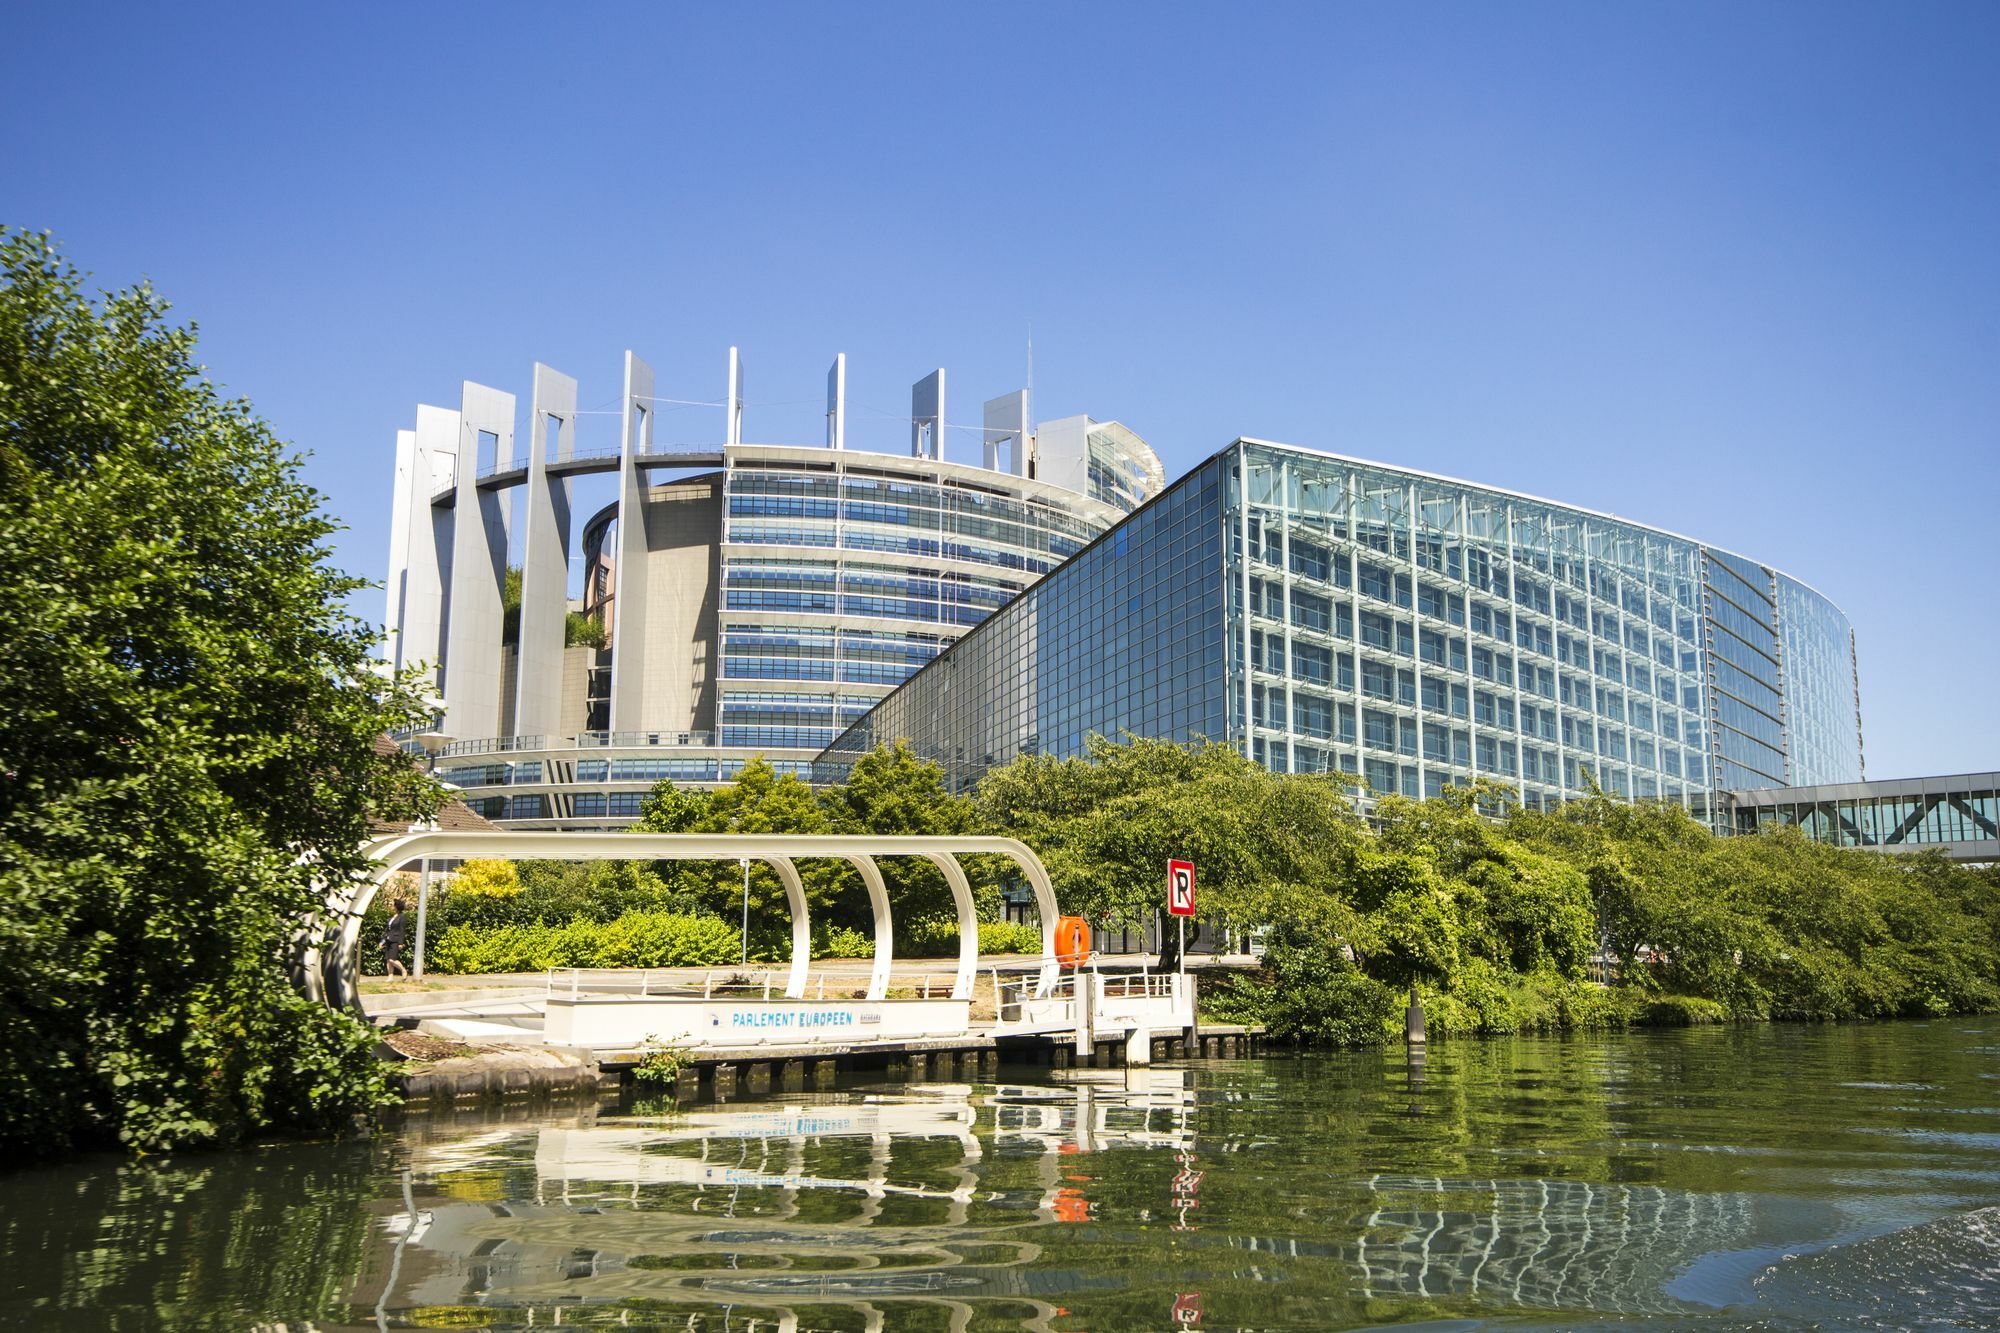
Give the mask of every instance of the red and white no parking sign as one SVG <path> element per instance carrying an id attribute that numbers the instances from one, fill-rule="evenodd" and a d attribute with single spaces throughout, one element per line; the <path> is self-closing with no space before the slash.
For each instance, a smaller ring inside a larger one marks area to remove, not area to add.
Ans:
<path id="1" fill-rule="evenodd" d="M 1194 915 L 1195 892 L 1194 887 L 1194 865 L 1191 861 L 1172 859 L 1168 863 L 1168 910 L 1171 915 L 1185 917 Z"/>

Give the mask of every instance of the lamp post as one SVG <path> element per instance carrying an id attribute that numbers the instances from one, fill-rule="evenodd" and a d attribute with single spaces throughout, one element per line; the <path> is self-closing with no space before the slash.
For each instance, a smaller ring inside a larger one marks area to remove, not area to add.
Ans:
<path id="1" fill-rule="evenodd" d="M 424 977 L 427 906 L 431 879 L 431 860 L 427 857 L 421 861 L 420 883 L 413 956 L 413 978 L 420 980 Z"/>
<path id="2" fill-rule="evenodd" d="M 740 858 L 743 888 L 742 893 L 741 958 L 741 965 L 747 967 L 747 934 L 749 907 L 749 862 L 747 858 Z"/>

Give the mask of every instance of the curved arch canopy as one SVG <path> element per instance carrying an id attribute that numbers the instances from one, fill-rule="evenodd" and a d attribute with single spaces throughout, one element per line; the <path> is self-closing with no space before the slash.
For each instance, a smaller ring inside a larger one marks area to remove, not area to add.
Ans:
<path id="1" fill-rule="evenodd" d="M 886 992 L 893 959 L 893 919 L 876 857 L 920 857 L 939 867 L 952 893 L 960 930 L 960 952 L 951 997 L 969 1000 L 978 957 L 977 922 L 969 882 L 957 858 L 963 855 L 1001 855 L 1019 867 L 1035 896 L 1042 939 L 1038 990 L 1047 991 L 1058 974 L 1053 937 L 1059 909 L 1046 869 L 1031 848 L 1012 838 L 845 835 L 680 834 L 617 832 L 517 832 L 428 830 L 388 836 L 368 844 L 364 850 L 379 866 L 372 874 L 337 891 L 327 905 L 339 924 L 330 950 L 313 969 L 327 1003 L 358 1009 L 359 937 L 362 918 L 393 871 L 417 859 L 586 860 L 756 860 L 771 866 L 783 884 L 792 918 L 792 957 L 785 995 L 803 997 L 809 964 L 810 935 L 809 909 L 795 861 L 815 857 L 844 860 L 857 867 L 867 888 L 874 917 L 876 951 L 867 998 L 880 1000 Z"/>

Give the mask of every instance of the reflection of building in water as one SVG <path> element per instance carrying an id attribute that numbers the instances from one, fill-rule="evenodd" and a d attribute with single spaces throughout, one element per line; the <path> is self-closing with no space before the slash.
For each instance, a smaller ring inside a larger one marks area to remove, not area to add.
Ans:
<path id="1" fill-rule="evenodd" d="M 908 1325 L 1051 1328 L 1057 1310 L 1092 1306 L 1090 1327 L 1165 1326 L 1177 1294 L 1205 1293 L 1211 1315 L 1231 1308 L 1242 1325 L 1309 1299 L 1330 1311 L 1327 1323 L 1381 1321 L 1413 1301 L 1463 1302 L 1465 1308 L 1648 1313 L 1689 1310 L 1675 1282 L 1738 1253 L 1835 1232 L 1827 1210 L 1804 1201 L 1568 1180 L 1460 1180 L 1330 1172 L 1312 1182 L 1321 1197 L 1298 1213 L 1299 1193 L 1281 1188 L 1290 1219 L 1259 1235 L 1255 1182 L 1296 1168 L 1297 1154 L 1284 1144 L 1232 1139 L 1229 1153 L 1198 1155 L 1194 1073 L 1149 1069 L 1072 1071 L 1065 1082 L 1036 1085 L 915 1085 L 896 1096 L 707 1108 L 660 1118 L 588 1119 L 418 1149 L 411 1197 L 383 1200 L 380 1260 L 355 1305 L 439 1311 L 477 1322 L 539 1323 L 562 1306 L 616 1307 L 653 1326 L 699 1329 L 893 1329 Z M 1244 1093 L 1210 1088 L 1208 1109 Z"/>
<path id="2" fill-rule="evenodd" d="M 1664 1293 L 1669 1279 L 1697 1258 L 1720 1247 L 1747 1244 L 1759 1227 L 1749 1195 L 1680 1192 L 1655 1187 L 1556 1180 L 1430 1180 L 1376 1176 L 1368 1184 L 1381 1203 L 1366 1219 L 1352 1255 L 1367 1296 L 1482 1297 L 1542 1308 L 1632 1311 L 1687 1309 Z"/>
<path id="3" fill-rule="evenodd" d="M 885 1307 L 913 1302 L 943 1307 L 956 1328 L 979 1311 L 1023 1328 L 1046 1328 L 1064 1294 L 1120 1287 L 1126 1279 L 1047 1262 L 1039 1224 L 1089 1216 L 1082 1156 L 1112 1146 L 1192 1148 L 1193 1073 L 1148 1069 L 1094 1072 L 1069 1087 L 918 1085 L 896 1099 L 703 1109 L 656 1120 L 631 1118 L 539 1128 L 531 1135 L 486 1135 L 418 1151 L 411 1168 L 444 1191 L 455 1177 L 492 1176 L 496 1159 L 532 1169 L 499 1199 L 460 1201 L 421 1191 L 384 1223 L 397 1285 L 380 1293 L 383 1309 L 475 1307 L 485 1315 L 586 1302 L 646 1302 L 646 1320 L 696 1328 L 729 1328 L 809 1329 L 832 1308 L 844 1312 L 839 1327 L 883 1328 Z"/>

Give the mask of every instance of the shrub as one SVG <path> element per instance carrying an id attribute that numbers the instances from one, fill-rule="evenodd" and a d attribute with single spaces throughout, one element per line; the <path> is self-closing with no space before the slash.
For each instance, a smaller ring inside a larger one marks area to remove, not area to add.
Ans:
<path id="1" fill-rule="evenodd" d="M 1234 971 L 1225 971 L 1200 976 L 1197 992 L 1198 1006 L 1202 1020 L 1226 1024 L 1271 1025 L 1275 994 L 1272 978 L 1268 972 L 1247 973 Z"/>
<path id="2" fill-rule="evenodd" d="M 955 954 L 960 946 L 956 916 L 926 917 L 911 922 L 898 939 L 898 949 L 914 956 L 925 954 Z M 981 922 L 978 926 L 978 948 L 981 953 L 1014 953 L 1041 954 L 1043 937 L 1037 927 L 1007 922 Z"/>
<path id="3" fill-rule="evenodd" d="M 501 860 L 475 859 L 463 862 L 449 881 L 449 893 L 492 898 L 513 898 L 522 891 L 522 883 L 514 863 Z"/>
<path id="4" fill-rule="evenodd" d="M 1398 1010 L 1396 993 L 1387 985 L 1366 975 L 1330 943 L 1314 938 L 1291 922 L 1281 922 L 1271 935 L 1265 960 L 1271 976 L 1267 1022 L 1273 1035 L 1306 1046 L 1349 1046 L 1381 1043 L 1393 1031 Z"/>
<path id="5" fill-rule="evenodd" d="M 1038 928 L 1024 924 L 1004 922 L 981 922 L 978 928 L 979 951 L 983 954 L 1020 954 L 1041 955 L 1043 947 L 1042 933 Z"/>
<path id="6" fill-rule="evenodd" d="M 814 951 L 814 957 L 851 958 L 872 957 L 874 950 L 873 937 L 857 929 L 849 927 L 832 927 L 824 932 Z"/>
<path id="7" fill-rule="evenodd" d="M 1565 980 L 1556 987 L 1553 996 L 1559 1018 L 1559 1025 L 1565 1030 L 1575 1031 L 1624 1027 L 1630 1022 L 1630 1009 L 1621 992 L 1603 984 L 1579 980 Z"/>
<path id="8" fill-rule="evenodd" d="M 648 1034 L 633 1070 L 634 1077 L 641 1082 L 656 1083 L 673 1083 L 687 1065 L 691 1054 L 687 1048 L 663 1042 L 656 1035 Z"/>
<path id="9" fill-rule="evenodd" d="M 1465 1030 L 1487 1034 L 1513 1033 L 1533 1026 L 1531 1013 L 1524 1013 L 1517 1001 L 1521 997 L 1509 987 L 1497 968 L 1486 959 L 1469 959 L 1450 979 L 1445 992 L 1463 1007 L 1463 1014 L 1453 1013 L 1450 1020 L 1455 1024 L 1469 1024 L 1462 1028 L 1455 1026 L 1450 1030 Z"/>
<path id="10" fill-rule="evenodd" d="M 1672 995 L 1647 997 L 1634 1006 L 1632 1022 L 1639 1025 L 1667 1027 L 1683 1027 L 1727 1022 L 1731 1015 L 1720 1003 L 1700 997 Z"/>
<path id="11" fill-rule="evenodd" d="M 431 949 L 435 971 L 462 975 L 502 972 L 540 971 L 555 967 L 627 967 L 720 966 L 736 961 L 740 945 L 734 928 L 717 918 L 636 911 L 607 924 L 580 919 L 561 925 L 534 924 L 491 927 L 456 926 L 442 933 Z"/>

